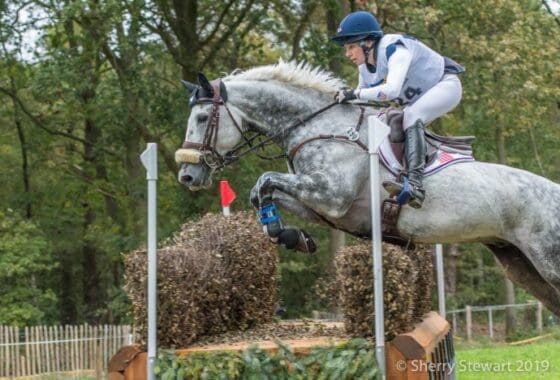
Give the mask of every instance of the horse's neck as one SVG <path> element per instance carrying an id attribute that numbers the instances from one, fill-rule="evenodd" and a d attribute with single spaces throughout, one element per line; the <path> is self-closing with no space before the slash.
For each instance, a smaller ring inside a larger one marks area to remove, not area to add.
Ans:
<path id="1" fill-rule="evenodd" d="M 229 95 L 230 101 L 257 130 L 261 134 L 270 136 L 284 129 L 328 104 L 328 97 L 318 95 L 316 91 L 308 89 L 295 89 L 291 86 L 274 81 L 233 83 L 227 87 L 233 89 Z"/>

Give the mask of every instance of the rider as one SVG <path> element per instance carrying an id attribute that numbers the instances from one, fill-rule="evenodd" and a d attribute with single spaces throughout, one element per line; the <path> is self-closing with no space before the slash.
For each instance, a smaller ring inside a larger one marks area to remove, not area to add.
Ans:
<path id="1" fill-rule="evenodd" d="M 464 68 L 449 58 L 442 56 L 419 41 L 409 36 L 400 34 L 384 34 L 375 16 L 369 12 L 358 11 L 349 14 L 340 23 L 337 34 L 330 39 L 345 47 L 345 54 L 358 66 L 359 76 L 359 86 L 355 89 L 337 91 L 335 98 L 340 103 L 356 99 L 383 101 L 394 100 L 404 107 L 403 127 L 406 165 L 408 169 L 408 180 L 410 187 L 396 181 L 386 181 L 382 184 L 391 195 L 406 193 L 404 197 L 409 199 L 409 206 L 416 208 L 421 208 L 425 195 L 422 183 L 425 163 L 426 147 L 424 137 L 424 126 L 455 108 L 460 101 L 462 93 L 461 83 L 457 75 L 464 71 Z"/>

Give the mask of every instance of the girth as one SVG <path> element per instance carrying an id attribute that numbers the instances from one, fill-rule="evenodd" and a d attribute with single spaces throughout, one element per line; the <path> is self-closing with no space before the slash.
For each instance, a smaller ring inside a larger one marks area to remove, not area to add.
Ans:
<path id="1" fill-rule="evenodd" d="M 383 200 L 381 207 L 381 224 L 382 240 L 387 243 L 397 245 L 407 249 L 415 249 L 415 243 L 410 238 L 406 238 L 401 235 L 397 228 L 398 218 L 400 214 L 401 206 L 397 203 L 395 199 L 387 198 Z M 310 209 L 316 216 L 333 229 L 337 229 L 363 239 L 371 240 L 372 238 L 371 232 L 368 234 L 357 233 L 344 229 L 339 228 L 323 216 L 320 214 Z"/>

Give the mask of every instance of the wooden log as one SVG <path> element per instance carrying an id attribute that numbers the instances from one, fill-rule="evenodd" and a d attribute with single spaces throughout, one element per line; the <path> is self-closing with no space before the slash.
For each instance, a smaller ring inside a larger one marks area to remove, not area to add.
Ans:
<path id="1" fill-rule="evenodd" d="M 124 346 L 112 357 L 108 364 L 108 376 L 109 380 L 115 380 L 130 379 L 135 379 L 142 380 L 146 378 L 146 356 L 141 350 L 141 346 L 136 344 Z M 144 370 L 144 375 L 142 376 L 138 369 L 143 366 Z M 137 357 L 142 354 L 144 354 L 142 358 Z"/>
<path id="2" fill-rule="evenodd" d="M 176 350 L 176 355 L 182 357 L 194 353 L 233 352 L 241 352 L 249 348 L 251 345 L 256 344 L 263 352 L 272 353 L 278 352 L 279 347 L 273 340 L 264 340 L 266 341 L 252 342 L 245 342 L 229 344 L 224 344 L 208 346 L 193 346 L 186 349 L 182 349 Z M 310 352 L 314 347 L 321 346 L 325 346 L 341 344 L 346 342 L 348 340 L 334 339 L 323 337 L 319 337 L 315 338 L 308 338 L 293 340 L 283 340 L 283 342 L 289 346 L 294 354 L 299 355 L 304 355 Z"/>
<path id="3" fill-rule="evenodd" d="M 543 335 L 519 341 L 513 342 L 508 343 L 508 345 L 513 346 L 517 346 L 521 345 L 528 344 L 553 336 L 553 334 L 551 333 L 549 334 Z"/>
<path id="4" fill-rule="evenodd" d="M 426 317 L 421 323 L 416 326 L 414 330 L 408 333 L 400 334 L 387 344 L 387 356 L 386 360 L 387 378 L 391 380 L 417 380 L 429 378 L 428 367 L 428 359 L 431 353 L 437 350 L 439 342 L 443 340 L 450 329 L 450 324 L 437 313 L 432 311 Z"/>
<path id="5" fill-rule="evenodd" d="M 391 341 L 392 345 L 397 349 L 408 359 L 420 359 L 425 358 L 426 354 L 433 351 L 436 346 L 446 335 L 450 328 L 449 323 L 435 312 L 431 311 L 421 323 L 416 326 L 414 330 L 408 333 L 400 334 Z"/>

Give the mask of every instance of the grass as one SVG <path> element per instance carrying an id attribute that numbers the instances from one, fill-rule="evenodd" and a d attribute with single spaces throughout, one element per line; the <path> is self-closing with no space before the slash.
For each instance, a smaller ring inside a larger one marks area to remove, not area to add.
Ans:
<path id="1" fill-rule="evenodd" d="M 526 379 L 560 379 L 560 340 L 557 333 L 551 337 L 531 344 L 520 346 L 510 346 L 506 344 L 488 346 L 482 345 L 461 343 L 456 346 L 456 368 L 457 378 L 462 380 L 487 378 L 499 380 Z"/>

